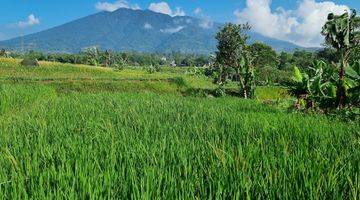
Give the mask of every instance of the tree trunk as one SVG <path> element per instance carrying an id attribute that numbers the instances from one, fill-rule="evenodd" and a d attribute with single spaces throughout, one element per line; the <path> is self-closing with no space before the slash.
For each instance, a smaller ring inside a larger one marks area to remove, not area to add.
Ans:
<path id="1" fill-rule="evenodd" d="M 337 106 L 340 110 L 341 109 L 345 106 L 346 100 L 346 95 L 345 78 L 345 72 L 346 68 L 348 61 L 347 63 L 349 53 L 350 52 L 346 51 L 342 54 L 341 64 L 339 72 L 339 78 L 337 90 Z"/>
<path id="2" fill-rule="evenodd" d="M 245 88 L 243 91 L 244 98 L 247 99 L 248 98 L 247 91 Z"/>

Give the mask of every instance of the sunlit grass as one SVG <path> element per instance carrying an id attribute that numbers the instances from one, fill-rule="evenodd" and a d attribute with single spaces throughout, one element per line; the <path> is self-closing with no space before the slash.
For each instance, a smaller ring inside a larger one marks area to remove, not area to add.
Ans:
<path id="1" fill-rule="evenodd" d="M 243 100 L 231 97 L 219 98 L 206 98 L 184 97 L 180 94 L 187 88 L 216 88 L 208 78 L 192 76 L 168 70 L 152 75 L 141 69 L 126 69 L 122 71 L 101 68 L 53 63 L 43 63 L 37 68 L 21 67 L 16 59 L 0 59 L 0 199 L 359 199 L 360 190 L 360 124 L 332 120 L 322 116 L 289 113 L 259 102 L 289 98 L 286 90 L 275 87 L 261 87 L 256 90 L 256 100 Z"/>
<path id="2" fill-rule="evenodd" d="M 49 85 L 30 91 L 29 86 L 3 86 L 2 98 L 6 94 L 12 96 L 1 99 L 3 103 L 0 119 L 0 143 L 1 149 L 0 158 L 0 198 L 17 199 L 70 198 L 74 199 L 95 198 L 143 198 L 147 199 L 162 198 L 166 199 L 251 198 L 294 198 L 309 199 L 326 198 L 355 199 L 359 193 L 360 160 L 359 125 L 332 121 L 322 117 L 290 114 L 250 101 L 231 98 L 208 99 L 204 98 L 187 98 L 168 95 L 123 93 L 69 94 L 57 95 Z"/>
<path id="3" fill-rule="evenodd" d="M 49 82 L 59 82 L 94 81 L 136 81 L 134 80 L 144 81 L 148 80 L 151 81 L 155 80 L 167 82 L 171 79 L 177 78 L 181 78 L 185 81 L 187 86 L 194 88 L 214 88 L 209 78 L 203 77 L 197 77 L 186 75 L 184 69 L 175 69 L 165 68 L 163 72 L 158 72 L 151 74 L 144 70 L 140 67 L 136 68 L 128 68 L 118 71 L 108 68 L 80 65 L 65 64 L 46 62 L 40 62 L 40 67 L 26 67 L 19 64 L 20 60 L 4 58 L 0 58 L 0 81 L 6 82 L 17 81 L 37 82 L 41 81 L 46 83 Z"/>

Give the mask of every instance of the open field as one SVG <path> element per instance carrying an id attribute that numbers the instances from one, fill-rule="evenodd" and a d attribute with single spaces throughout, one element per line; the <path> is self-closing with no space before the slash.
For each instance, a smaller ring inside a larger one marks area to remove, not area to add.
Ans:
<path id="1" fill-rule="evenodd" d="M 91 67 L 83 65 L 75 65 L 46 62 L 41 62 L 41 66 L 36 68 L 22 67 L 24 66 L 19 65 L 19 60 L 13 59 L 8 59 L 0 58 L 0 82 L 5 83 L 36 83 L 51 84 L 59 86 L 64 85 L 82 85 L 86 88 L 86 85 L 96 87 L 96 83 L 102 86 L 113 85 L 117 90 L 121 91 L 121 89 L 117 83 L 121 83 L 121 88 L 130 85 L 134 90 L 138 89 L 132 84 L 136 83 L 140 85 L 150 84 L 154 82 L 158 83 L 160 82 L 175 86 L 175 85 L 182 86 L 183 82 L 185 81 L 189 88 L 207 89 L 211 89 L 215 88 L 210 79 L 190 76 L 186 75 L 186 70 L 178 69 L 166 68 L 165 67 L 161 73 L 158 72 L 151 74 L 140 68 L 137 69 L 129 68 L 119 71 L 115 71 L 109 68 L 95 67 Z M 179 82 L 178 79 L 185 79 Z"/>
<path id="2" fill-rule="evenodd" d="M 280 88 L 261 88 L 257 90 L 257 100 L 245 100 L 233 97 L 215 98 L 188 97 L 182 93 L 189 89 L 215 89 L 208 78 L 191 76 L 170 70 L 160 73 L 150 74 L 143 70 L 129 69 L 114 71 L 108 69 L 45 63 L 40 68 L 28 68 L 19 66 L 16 60 L 1 59 L 0 66 L 0 199 L 160 199 L 330 199 L 360 199 L 360 125 L 356 123 L 346 123 L 321 116 L 289 113 L 281 109 L 261 104 L 258 100 L 291 98 Z"/>

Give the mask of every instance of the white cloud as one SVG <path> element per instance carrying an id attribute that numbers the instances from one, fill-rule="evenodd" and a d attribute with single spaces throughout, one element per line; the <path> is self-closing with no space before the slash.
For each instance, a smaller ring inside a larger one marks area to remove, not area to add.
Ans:
<path id="1" fill-rule="evenodd" d="M 178 26 L 178 27 L 163 29 L 159 30 L 163 33 L 170 34 L 176 33 L 180 31 L 186 27 L 184 26 Z"/>
<path id="2" fill-rule="evenodd" d="M 200 27 L 205 29 L 209 29 L 213 27 L 213 23 L 209 18 L 205 18 L 201 20 L 199 24 Z"/>
<path id="3" fill-rule="evenodd" d="M 161 2 L 159 3 L 151 3 L 149 6 L 149 10 L 159 13 L 167 14 L 168 15 L 172 15 L 172 11 L 169 5 L 165 2 Z"/>
<path id="4" fill-rule="evenodd" d="M 100 11 L 106 11 L 111 12 L 115 11 L 120 8 L 124 8 L 136 10 L 140 10 L 141 9 L 139 5 L 137 4 L 132 4 L 134 5 L 129 4 L 126 0 L 118 0 L 113 3 L 105 2 L 98 2 L 95 4 L 95 8 Z"/>
<path id="5" fill-rule="evenodd" d="M 237 18 L 237 23 L 242 23 L 249 22 L 254 31 L 258 32 L 266 36 L 278 39 L 289 41 L 302 46 L 319 46 L 323 42 L 323 38 L 320 33 L 323 25 L 327 21 L 327 16 L 330 12 L 334 12 L 336 14 L 340 14 L 349 9 L 346 5 L 338 5 L 333 2 L 328 1 L 318 2 L 314 0 L 301 0 L 295 10 L 286 10 L 281 7 L 275 10 L 271 10 L 271 0 L 247 0 L 247 7 L 242 10 L 236 10 L 234 13 Z"/>
<path id="6" fill-rule="evenodd" d="M 198 15 L 202 13 L 202 9 L 201 8 L 197 8 L 194 10 L 194 14 Z"/>
<path id="7" fill-rule="evenodd" d="M 153 26 L 151 24 L 147 23 L 144 24 L 144 29 L 153 29 Z"/>
<path id="8" fill-rule="evenodd" d="M 148 9 L 155 12 L 165 14 L 172 16 L 184 16 L 186 15 L 185 11 L 182 10 L 182 8 L 178 7 L 174 10 L 172 10 L 168 4 L 169 3 L 164 2 L 161 2 L 157 3 L 152 3 L 150 4 Z"/>
<path id="9" fill-rule="evenodd" d="M 194 10 L 194 14 L 198 15 L 201 19 L 199 23 L 199 27 L 203 28 L 204 29 L 208 29 L 212 28 L 214 23 L 212 22 L 214 21 L 211 21 L 210 17 L 204 14 L 202 9 L 201 8 L 197 8 Z"/>
<path id="10" fill-rule="evenodd" d="M 184 10 L 183 11 L 181 7 L 176 7 L 175 11 L 173 12 L 173 16 L 185 16 L 186 14 Z"/>
<path id="11" fill-rule="evenodd" d="M 17 23 L 17 26 L 21 28 L 24 28 L 40 24 L 40 19 L 36 17 L 35 16 L 34 14 L 30 14 L 27 19 L 26 21 L 21 21 Z"/>
<path id="12" fill-rule="evenodd" d="M 135 4 L 131 6 L 131 9 L 136 10 L 141 10 L 141 7 L 137 4 Z"/>

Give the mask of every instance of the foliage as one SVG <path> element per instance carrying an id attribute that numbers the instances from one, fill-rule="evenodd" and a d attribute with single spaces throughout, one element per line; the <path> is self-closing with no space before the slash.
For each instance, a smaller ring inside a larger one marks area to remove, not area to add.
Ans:
<path id="1" fill-rule="evenodd" d="M 339 67 L 327 64 L 323 61 L 316 61 L 313 65 L 310 69 L 311 69 L 310 73 L 302 72 L 296 67 L 294 67 L 294 70 L 291 83 L 290 84 L 290 91 L 294 94 L 299 98 L 309 102 L 310 101 L 318 104 L 322 108 L 332 108 L 336 107 L 336 96 L 337 84 L 339 77 L 336 71 Z M 359 105 L 359 96 L 360 74 L 360 62 L 351 66 L 349 66 L 347 72 L 345 80 L 345 85 L 347 89 L 347 96 L 349 97 L 345 103 L 351 106 Z"/>
<path id="2" fill-rule="evenodd" d="M 112 58 L 111 54 L 109 50 L 106 50 L 103 54 L 101 58 L 102 62 L 104 67 L 108 67 L 112 65 L 111 58 L 112 60 Z"/>
<path id="3" fill-rule="evenodd" d="M 289 53 L 283 52 L 281 52 L 278 56 L 279 63 L 278 68 L 281 70 L 289 69 L 290 68 L 294 65 L 297 65 L 294 63 L 292 63 L 292 59 L 293 55 Z"/>
<path id="4" fill-rule="evenodd" d="M 90 47 L 83 49 L 82 52 L 85 56 L 86 60 L 86 64 L 96 66 L 98 66 L 100 62 L 100 53 L 98 48 L 96 47 Z"/>
<path id="5" fill-rule="evenodd" d="M 156 72 L 160 72 L 161 71 L 161 67 L 158 65 L 152 65 L 145 67 L 145 70 L 150 74 L 152 74 Z"/>
<path id="6" fill-rule="evenodd" d="M 253 57 L 255 57 L 253 64 L 256 68 L 260 68 L 267 67 L 277 68 L 278 64 L 279 64 L 277 54 L 272 48 L 272 47 L 260 42 L 254 42 L 256 43 L 250 45 L 249 47 L 249 51 L 250 51 Z"/>
<path id="7" fill-rule="evenodd" d="M 29 67 L 35 67 L 39 66 L 39 64 L 37 60 L 38 59 L 30 58 L 25 58 L 21 61 L 21 65 Z"/>
<path id="8" fill-rule="evenodd" d="M 288 81 L 289 83 L 289 78 L 291 74 L 291 72 L 286 70 L 280 70 L 280 69 L 269 66 L 267 66 L 260 68 L 256 68 L 255 73 L 255 79 L 256 85 L 260 85 L 264 86 L 269 85 L 285 85 Z"/>
<path id="9" fill-rule="evenodd" d="M 355 46 L 357 47 L 354 47 L 350 53 L 349 58 L 349 63 L 352 64 L 356 63 L 356 62 L 360 61 L 360 46 Z"/>
<path id="10" fill-rule="evenodd" d="M 247 98 L 251 98 L 253 94 L 254 86 L 254 71 L 252 63 L 253 59 L 250 52 L 249 47 L 246 43 L 248 39 L 247 31 L 250 30 L 250 26 L 247 24 L 237 25 L 228 23 L 217 33 L 216 38 L 218 41 L 218 51 L 216 52 L 215 69 L 218 71 L 219 77 L 216 81 L 221 85 L 225 84 L 229 79 L 235 81 L 239 84 L 240 88 L 240 93 L 242 97 Z"/>
<path id="11" fill-rule="evenodd" d="M 126 65 L 127 65 L 125 60 L 121 57 L 113 57 L 110 61 L 110 67 L 116 70 L 120 71 L 125 69 Z"/>
<path id="12" fill-rule="evenodd" d="M 188 67 L 186 73 L 186 74 L 194 76 L 203 76 L 205 72 L 205 69 L 200 67 L 192 66 L 193 67 Z"/>
<path id="13" fill-rule="evenodd" d="M 360 61 L 357 62 L 347 68 L 345 80 L 348 91 L 349 102 L 354 105 L 360 106 Z"/>
<path id="14" fill-rule="evenodd" d="M 330 13 L 327 21 L 323 28 L 322 33 L 326 38 L 326 43 L 335 49 L 336 49 L 340 57 L 339 77 L 337 85 L 337 104 L 339 108 L 343 108 L 347 100 L 347 90 L 345 78 L 346 70 L 348 68 L 351 51 L 355 48 L 359 46 L 360 42 L 360 17 L 356 16 L 356 11 L 354 9 L 349 15 L 348 11 L 343 14 L 338 16 Z"/>
<path id="15" fill-rule="evenodd" d="M 10 57 L 10 52 L 6 51 L 5 49 L 1 49 L 0 52 L 0 57 L 5 57 L 6 58 Z"/>
<path id="16" fill-rule="evenodd" d="M 326 47 L 325 48 L 320 50 L 316 52 L 316 59 L 321 60 L 330 64 L 333 63 L 338 63 L 339 59 L 340 61 L 340 56 L 336 50 L 332 48 Z"/>
<path id="17" fill-rule="evenodd" d="M 311 52 L 305 51 L 302 50 L 302 51 L 299 50 L 294 52 L 291 58 L 292 58 L 292 62 L 291 60 L 292 66 L 296 66 L 299 67 L 300 70 L 308 72 L 312 70 L 309 68 L 316 60 L 315 54 Z"/>

